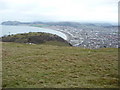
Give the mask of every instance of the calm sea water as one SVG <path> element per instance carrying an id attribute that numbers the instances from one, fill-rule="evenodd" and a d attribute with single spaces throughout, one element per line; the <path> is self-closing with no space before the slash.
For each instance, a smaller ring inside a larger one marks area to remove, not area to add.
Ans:
<path id="1" fill-rule="evenodd" d="M 48 33 L 55 34 L 65 39 L 66 41 L 67 39 L 67 38 L 65 34 L 61 32 L 55 30 L 42 28 L 29 26 L 14 26 L 4 25 L 0 25 L 0 36 L 12 34 L 24 33 L 33 32 L 43 32 Z"/>

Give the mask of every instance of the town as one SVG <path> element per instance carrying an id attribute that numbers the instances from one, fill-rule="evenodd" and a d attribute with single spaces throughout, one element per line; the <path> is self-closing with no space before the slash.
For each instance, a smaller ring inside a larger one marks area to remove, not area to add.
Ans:
<path id="1" fill-rule="evenodd" d="M 49 28 L 60 31 L 64 33 L 68 36 L 68 40 L 66 40 L 74 46 L 88 48 L 92 49 L 103 48 L 116 48 L 120 47 L 118 45 L 118 27 L 116 26 L 89 26 L 77 28 L 78 27 L 64 26 L 57 25 L 53 25 L 48 27 Z"/>

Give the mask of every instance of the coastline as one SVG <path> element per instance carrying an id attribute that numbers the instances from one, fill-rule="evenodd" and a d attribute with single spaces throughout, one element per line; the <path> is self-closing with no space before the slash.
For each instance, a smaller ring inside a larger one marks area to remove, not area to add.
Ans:
<path id="1" fill-rule="evenodd" d="M 1 37 L 5 35 L 15 34 L 20 33 L 34 32 L 41 32 L 48 33 L 55 34 L 59 36 L 65 40 L 69 40 L 68 39 L 65 33 L 61 32 L 60 31 L 49 28 L 40 27 L 36 27 L 28 25 L 24 26 L 26 25 L 22 26 L 24 25 L 16 26 L 17 25 L 11 26 L 12 25 L 8 26 L 6 25 L 3 29 L 2 24 L 0 30 L 5 32 L 2 32 L 2 35 L 0 35 Z M 9 30 L 6 28 L 10 28 L 10 30 Z M 24 29 L 25 29 L 25 30 L 24 31 Z M 17 32 L 16 33 L 16 31 L 17 31 Z"/>
<path id="2" fill-rule="evenodd" d="M 49 27 L 43 27 L 46 29 L 51 29 L 62 33 L 66 35 L 68 43 L 69 42 L 70 42 L 71 39 L 72 41 L 72 36 L 68 33 L 63 31 L 54 29 Z M 39 28 L 39 27 L 38 26 L 38 28 Z"/>

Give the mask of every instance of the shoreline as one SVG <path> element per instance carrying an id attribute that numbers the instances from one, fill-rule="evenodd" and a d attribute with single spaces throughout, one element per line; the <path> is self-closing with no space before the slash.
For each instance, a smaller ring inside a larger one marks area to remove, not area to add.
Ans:
<path id="1" fill-rule="evenodd" d="M 67 40 L 69 43 L 71 39 L 72 41 L 72 36 L 66 32 L 60 30 L 52 29 L 54 28 L 45 27 L 43 28 L 50 29 L 51 29 L 62 33 L 66 35 Z M 41 27 L 40 26 L 40 28 L 41 28 Z"/>
<path id="2" fill-rule="evenodd" d="M 68 33 L 63 31 L 54 29 L 49 27 L 41 27 L 37 26 L 33 26 L 31 27 L 36 27 L 45 29 L 49 29 L 54 30 L 60 32 L 66 36 L 66 40 L 65 38 L 66 41 L 70 42 L 71 39 L 72 41 L 72 36 Z M 64 39 L 63 36 L 62 38 Z"/>
<path id="3" fill-rule="evenodd" d="M 55 34 L 60 37 L 64 39 L 64 40 L 68 40 L 68 36 L 64 33 L 60 31 L 49 28 L 41 27 L 32 26 L 28 25 L 24 25 L 24 26 L 31 27 L 32 28 L 38 28 L 38 30 L 38 31 L 37 30 L 37 29 L 35 31 L 30 29 L 30 30 L 19 32 L 18 33 L 12 32 L 10 34 L 18 34 L 23 33 L 32 32 L 41 32 L 48 33 Z M 3 34 L 2 32 L 3 35 L 0 35 L 0 37 L 4 36 L 4 32 Z M 1 32 L 3 30 L 1 27 Z M 19 25 L 19 26 L 23 26 L 23 25 Z M 50 31 L 48 30 L 46 29 L 49 29 L 50 29 Z M 9 35 L 9 34 L 5 34 L 5 35 Z M 47 30 L 43 30 L 42 29 L 43 29 L 45 29 Z M 40 31 L 39 29 L 41 29 L 41 30 Z M 6 24 L 5 26 L 7 26 Z M 12 26 L 11 24 L 10 26 Z M 14 26 L 16 26 L 15 24 Z M 1 26 L 2 28 L 2 25 Z M 8 30 L 8 32 L 9 32 L 9 31 Z M 54 31 L 55 31 L 55 32 L 54 33 Z"/>

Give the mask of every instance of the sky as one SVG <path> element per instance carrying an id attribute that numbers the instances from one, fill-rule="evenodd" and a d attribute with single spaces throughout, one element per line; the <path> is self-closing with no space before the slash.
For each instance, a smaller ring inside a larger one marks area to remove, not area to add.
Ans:
<path id="1" fill-rule="evenodd" d="M 12 21 L 22 21 L 26 22 L 35 21 L 69 21 L 86 22 L 118 22 L 118 1 L 120 0 L 0 0 L 0 22 L 11 20 Z"/>

